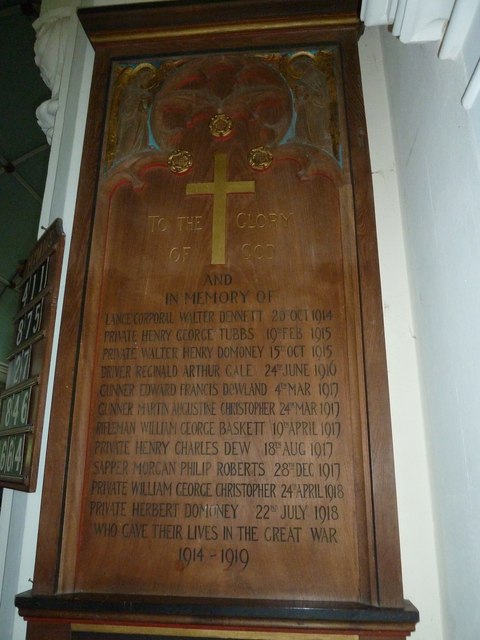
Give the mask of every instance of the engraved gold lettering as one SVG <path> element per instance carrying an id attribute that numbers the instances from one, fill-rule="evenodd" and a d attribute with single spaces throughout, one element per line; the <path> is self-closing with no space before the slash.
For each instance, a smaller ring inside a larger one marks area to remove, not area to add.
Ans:
<path id="1" fill-rule="evenodd" d="M 278 230 L 287 229 L 290 221 L 293 217 L 293 213 L 281 213 L 271 212 L 266 214 L 262 213 L 255 213 L 239 212 L 236 217 L 236 223 L 238 228 L 245 229 L 255 229 L 274 228 Z"/>
<path id="2" fill-rule="evenodd" d="M 161 231 L 161 232 L 166 231 L 167 227 L 168 227 L 168 223 L 166 219 L 160 216 L 156 215 L 148 215 L 149 224 L 149 228 L 150 232 Z"/>
<path id="3" fill-rule="evenodd" d="M 178 216 L 177 218 L 180 231 L 197 231 L 203 229 L 202 220 L 202 216 Z"/>

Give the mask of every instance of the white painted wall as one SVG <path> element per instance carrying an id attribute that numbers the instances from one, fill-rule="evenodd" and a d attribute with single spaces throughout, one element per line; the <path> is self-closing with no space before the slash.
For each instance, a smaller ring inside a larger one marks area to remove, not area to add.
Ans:
<path id="1" fill-rule="evenodd" d="M 445 640 L 478 640 L 480 636 L 480 368 L 480 184 L 479 145 L 475 138 L 475 127 L 479 120 L 479 100 L 468 113 L 459 104 L 467 80 L 462 60 L 440 62 L 437 58 L 437 44 L 403 45 L 383 30 L 382 40 L 396 151 L 396 155 L 415 321 L 415 331 L 421 378 L 432 479 Z"/>
<path id="2" fill-rule="evenodd" d="M 422 621 L 415 637 L 419 640 L 443 640 L 440 622 L 435 554 L 426 456 L 416 364 L 415 345 L 411 320 L 399 204 L 390 126 L 378 32 L 370 28 L 360 42 L 374 177 L 386 329 L 398 488 L 402 556 L 404 568 L 405 595 L 421 610 Z M 63 217 L 68 235 L 71 227 L 86 107 L 87 89 L 91 75 L 91 51 L 82 37 L 75 42 L 75 30 L 71 29 L 70 46 L 76 46 L 72 69 L 63 79 L 60 108 L 53 141 L 46 203 L 42 219 L 43 225 L 58 216 Z M 13 594 L 29 588 L 29 580 L 33 574 L 33 554 L 37 537 L 39 492 L 32 497 L 13 497 L 12 515 L 8 523 L 1 521 L 5 514 L 0 516 L 0 530 L 8 529 L 9 556 L 6 564 L 0 604 L 0 638 L 7 640 L 24 640 L 25 627 L 13 606 Z M 468 640 L 460 636 L 445 636 L 450 640 Z"/>

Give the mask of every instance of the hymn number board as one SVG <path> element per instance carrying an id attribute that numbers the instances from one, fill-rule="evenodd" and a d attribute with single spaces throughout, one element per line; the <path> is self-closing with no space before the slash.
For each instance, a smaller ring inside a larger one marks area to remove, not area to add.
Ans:
<path id="1" fill-rule="evenodd" d="M 17 287 L 20 299 L 18 312 L 15 318 L 14 350 L 9 357 L 6 389 L 1 396 L 0 429 L 0 481 L 2 486 L 29 491 L 33 491 L 35 487 L 50 353 L 64 239 L 61 222 L 57 220 L 44 234 L 36 244 L 25 264 L 22 280 Z"/>

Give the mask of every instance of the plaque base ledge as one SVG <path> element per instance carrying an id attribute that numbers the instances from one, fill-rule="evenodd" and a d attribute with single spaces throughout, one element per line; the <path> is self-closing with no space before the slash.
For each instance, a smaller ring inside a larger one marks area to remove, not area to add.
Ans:
<path id="1" fill-rule="evenodd" d="M 90 621 L 143 621 L 160 626 L 171 625 L 188 627 L 229 628 L 275 628 L 281 629 L 299 627 L 304 629 L 379 627 L 383 628 L 390 627 L 412 632 L 419 619 L 418 610 L 406 599 L 402 607 L 396 608 L 377 607 L 355 603 L 345 603 L 296 600 L 251 600 L 228 598 L 177 597 L 83 593 L 54 595 L 33 595 L 32 590 L 16 595 L 15 603 L 21 615 L 28 620 Z"/>

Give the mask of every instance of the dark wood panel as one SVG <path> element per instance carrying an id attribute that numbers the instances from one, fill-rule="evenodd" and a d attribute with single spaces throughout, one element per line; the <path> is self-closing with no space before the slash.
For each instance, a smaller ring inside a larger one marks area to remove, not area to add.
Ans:
<path id="1" fill-rule="evenodd" d="M 57 219 L 41 236 L 25 261 L 21 280 L 17 286 L 19 301 L 18 311 L 14 319 L 14 347 L 8 358 L 8 371 L 5 390 L 0 396 L 0 487 L 32 492 L 36 487 L 49 372 L 63 255 L 64 237 L 61 220 Z"/>
<path id="2" fill-rule="evenodd" d="M 344 25 L 357 27 L 360 4 L 357 0 L 331 0 L 319 2 L 296 2 L 294 6 L 289 0 L 279 0 L 267 3 L 259 3 L 254 0 L 236 0 L 232 2 L 210 0 L 205 2 L 164 2 L 160 8 L 149 4 L 96 9 L 80 10 L 79 15 L 88 34 L 96 42 L 116 41 L 120 43 L 126 39 L 133 41 L 157 36 L 157 31 L 180 31 L 183 36 L 190 36 L 200 31 L 211 35 L 225 30 L 232 34 L 247 29 L 253 33 L 267 24 L 270 30 L 278 25 L 290 31 L 294 25 L 301 23 L 310 27 L 334 25 L 338 29 Z"/>

